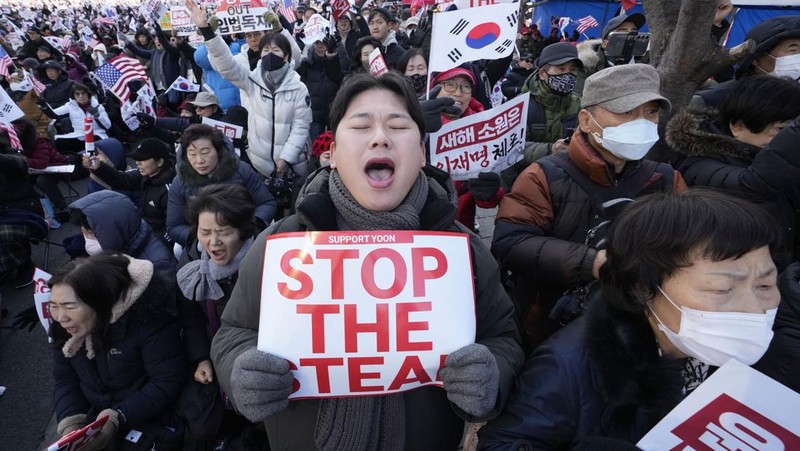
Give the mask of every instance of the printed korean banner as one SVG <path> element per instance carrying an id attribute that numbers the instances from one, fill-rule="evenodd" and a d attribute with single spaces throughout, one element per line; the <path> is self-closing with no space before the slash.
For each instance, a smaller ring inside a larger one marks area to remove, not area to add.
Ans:
<path id="1" fill-rule="evenodd" d="M 232 140 L 242 138 L 244 127 L 217 120 L 212 119 L 204 116 L 201 123 L 209 125 L 219 130 L 226 136 Z"/>
<path id="2" fill-rule="evenodd" d="M 478 176 L 479 172 L 499 172 L 511 166 L 522 159 L 525 141 L 529 95 L 517 97 L 492 109 L 447 123 L 437 132 L 430 134 L 430 163 L 449 173 L 454 180 L 467 180 Z"/>
<path id="3" fill-rule="evenodd" d="M 467 62 L 483 59 L 500 59 L 510 54 L 513 50 L 517 33 L 519 12 L 517 3 L 499 3 L 488 6 L 438 13 L 433 15 L 432 39 L 430 58 L 429 71 L 434 72 L 447 70 Z"/>
<path id="4" fill-rule="evenodd" d="M 35 270 L 33 278 L 34 282 L 34 294 L 33 298 L 36 311 L 45 332 L 49 334 L 50 322 L 49 310 L 47 309 L 50 299 L 50 289 L 48 282 L 52 276 L 46 272 L 37 267 Z"/>
<path id="5" fill-rule="evenodd" d="M 278 234 L 267 238 L 263 268 L 258 349 L 289 360 L 295 379 L 294 390 L 290 398 L 304 398 L 375 395 L 401 392 L 425 385 L 442 385 L 438 373 L 448 354 L 475 341 L 475 300 L 469 239 L 466 234 L 438 232 L 394 231 L 355 232 L 317 232 Z"/>
<path id="6" fill-rule="evenodd" d="M 380 49 L 376 48 L 370 53 L 368 60 L 369 62 L 369 68 L 370 74 L 376 77 L 388 71 L 388 68 L 382 55 Z"/>
<path id="7" fill-rule="evenodd" d="M 636 445 L 643 450 L 670 450 L 674 451 L 691 450 L 701 451 L 712 450 L 795 450 L 800 448 L 800 395 L 770 378 L 751 368 L 734 360 L 730 360 L 705 381 L 670 413 Z"/>
<path id="8" fill-rule="evenodd" d="M 303 28 L 304 34 L 302 40 L 306 45 L 310 45 L 319 40 L 323 40 L 329 32 L 330 26 L 330 22 L 319 14 L 314 14 L 309 19 Z"/>
<path id="9" fill-rule="evenodd" d="M 253 31 L 268 30 L 272 27 L 264 22 L 263 16 L 268 10 L 264 5 L 261 0 L 221 0 L 217 9 L 216 16 L 219 20 L 219 25 L 217 32 L 221 34 L 247 33 Z"/>
<path id="10" fill-rule="evenodd" d="M 185 6 L 172 6 L 170 10 L 170 15 L 172 30 L 176 32 L 178 36 L 190 36 L 196 33 L 196 26 L 192 20 Z"/>
<path id="11" fill-rule="evenodd" d="M 46 451 L 77 451 L 83 448 L 90 443 L 98 438 L 101 430 L 110 417 L 104 416 L 84 427 L 71 432 L 46 448 Z"/>

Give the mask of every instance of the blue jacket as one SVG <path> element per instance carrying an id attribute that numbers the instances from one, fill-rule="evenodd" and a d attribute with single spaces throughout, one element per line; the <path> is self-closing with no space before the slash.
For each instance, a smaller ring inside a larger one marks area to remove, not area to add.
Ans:
<path id="1" fill-rule="evenodd" d="M 169 195 L 167 214 L 167 233 L 173 241 L 184 246 L 190 241 L 190 226 L 186 217 L 186 212 L 188 200 L 199 193 L 202 188 L 213 183 L 224 184 L 237 184 L 245 187 L 252 194 L 255 205 L 255 218 L 263 222 L 264 226 L 269 225 L 277 210 L 277 203 L 261 178 L 252 167 L 240 161 L 234 154 L 232 142 L 226 139 L 226 149 L 219 153 L 219 161 L 214 171 L 207 175 L 200 175 L 193 169 L 187 160 L 183 149 L 179 149 L 177 153 L 177 174 L 172 183 Z"/>
<path id="2" fill-rule="evenodd" d="M 240 94 L 239 89 L 227 80 L 222 77 L 212 66 L 208 58 L 208 53 L 205 44 L 200 44 L 194 54 L 194 58 L 197 65 L 203 69 L 205 83 L 213 90 L 219 101 L 222 109 L 226 111 L 231 106 L 236 106 L 241 105 Z M 239 45 L 235 43 L 229 45 L 232 55 L 239 54 Z"/>
<path id="3" fill-rule="evenodd" d="M 174 300 L 175 294 L 161 278 L 156 278 L 156 272 L 142 295 L 125 305 L 119 303 L 113 308 L 124 311 L 120 318 L 106 326 L 104 333 L 92 334 L 95 356 L 92 360 L 88 358 L 85 345 L 72 357 L 66 357 L 62 347 L 68 335 L 58 323 L 53 324 L 51 332 L 56 344 L 53 349 L 54 393 L 55 412 L 59 421 L 69 416 L 89 413 L 90 409 L 97 413 L 107 408 L 119 409 L 127 421 L 126 426 L 134 428 L 149 423 L 163 421 L 176 402 L 188 375 L 182 352 L 180 333 L 175 317 L 164 310 L 169 297 Z"/>
<path id="4" fill-rule="evenodd" d="M 90 227 L 100 244 L 103 250 L 110 250 L 122 252 L 134 258 L 152 261 L 156 271 L 169 281 L 174 281 L 177 269 L 173 253 L 159 237 L 155 234 L 133 202 L 125 195 L 109 190 L 104 190 L 92 193 L 70 204 L 70 208 L 80 210 L 87 218 Z"/>

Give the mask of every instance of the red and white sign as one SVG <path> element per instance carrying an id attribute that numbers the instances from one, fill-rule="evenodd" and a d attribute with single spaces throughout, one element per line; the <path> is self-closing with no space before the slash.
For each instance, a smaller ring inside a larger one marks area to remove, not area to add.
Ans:
<path id="1" fill-rule="evenodd" d="M 770 378 L 734 360 L 730 360 L 703 383 L 668 415 L 636 445 L 643 450 L 703 451 L 710 450 L 748 451 L 755 450 L 795 450 L 800 448 L 800 395 Z"/>
<path id="2" fill-rule="evenodd" d="M 172 30 L 176 32 L 178 36 L 190 36 L 196 34 L 196 26 L 192 20 L 185 6 L 172 6 L 170 12 Z"/>
<path id="3" fill-rule="evenodd" d="M 303 28 L 304 36 L 301 40 L 307 45 L 312 45 L 317 41 L 322 41 L 330 31 L 330 22 L 319 14 L 314 14 L 309 19 Z"/>
<path id="4" fill-rule="evenodd" d="M 77 451 L 84 447 L 95 439 L 104 425 L 108 420 L 108 416 L 104 416 L 99 419 L 80 429 L 74 431 L 66 435 L 48 447 L 45 451 Z"/>
<path id="5" fill-rule="evenodd" d="M 442 385 L 438 372 L 448 354 L 475 341 L 475 299 L 469 239 L 466 234 L 438 232 L 388 231 L 355 232 L 317 232 L 278 234 L 267 238 L 263 270 L 258 349 L 286 359 L 294 371 L 295 389 L 290 398 L 305 398 L 376 395 L 400 392 L 427 385 Z"/>
<path id="6" fill-rule="evenodd" d="M 221 0 L 217 8 L 216 16 L 219 20 L 219 26 L 216 31 L 222 35 L 226 34 L 243 33 L 264 30 L 270 30 L 271 26 L 265 23 L 263 16 L 268 10 L 261 0 Z"/>
<path id="7" fill-rule="evenodd" d="M 350 3 L 346 0 L 333 0 L 331 3 L 332 14 L 334 23 L 338 22 L 338 20 L 348 12 L 350 8 Z"/>
<path id="8" fill-rule="evenodd" d="M 380 49 L 376 48 L 369 54 L 369 68 L 370 74 L 376 77 L 386 72 L 388 72 L 388 68 L 382 55 Z"/>
<path id="9" fill-rule="evenodd" d="M 499 172 L 513 165 L 522 158 L 525 142 L 525 136 L 529 95 L 517 97 L 492 109 L 447 123 L 438 131 L 430 134 L 430 158 L 431 164 L 449 173 L 454 180 L 466 180 L 476 177 L 481 172 Z"/>
<path id="10" fill-rule="evenodd" d="M 203 116 L 202 123 L 209 125 L 219 130 L 226 136 L 232 140 L 241 138 L 243 135 L 244 127 L 225 122 L 208 118 Z"/>
<path id="11" fill-rule="evenodd" d="M 41 323 L 46 332 L 48 335 L 51 321 L 48 307 L 50 299 L 50 289 L 48 282 L 52 276 L 46 272 L 37 267 L 35 270 L 33 278 L 34 282 L 34 305 Z"/>

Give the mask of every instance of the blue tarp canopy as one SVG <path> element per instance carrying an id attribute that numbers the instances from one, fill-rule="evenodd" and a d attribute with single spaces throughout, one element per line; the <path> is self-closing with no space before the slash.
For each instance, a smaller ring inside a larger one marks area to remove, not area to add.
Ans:
<path id="1" fill-rule="evenodd" d="M 570 18 L 573 22 L 563 30 L 571 35 L 576 27 L 575 21 L 588 16 L 592 16 L 599 22 L 599 26 L 586 30 L 580 40 L 588 38 L 599 38 L 604 25 L 619 13 L 621 6 L 618 1 L 598 0 L 573 1 L 569 0 L 551 0 L 540 4 L 534 8 L 533 23 L 538 25 L 540 31 L 544 36 L 548 35 L 552 27 L 558 27 L 558 19 L 565 17 Z M 777 16 L 795 14 L 800 14 L 800 8 L 794 7 L 768 6 L 760 4 L 756 5 L 738 5 L 739 11 L 735 17 L 727 43 L 728 47 L 742 43 L 747 31 L 754 25 L 766 19 Z M 641 4 L 637 4 L 634 8 L 630 9 L 628 13 L 637 12 L 644 13 Z M 641 31 L 647 31 L 646 25 Z"/>

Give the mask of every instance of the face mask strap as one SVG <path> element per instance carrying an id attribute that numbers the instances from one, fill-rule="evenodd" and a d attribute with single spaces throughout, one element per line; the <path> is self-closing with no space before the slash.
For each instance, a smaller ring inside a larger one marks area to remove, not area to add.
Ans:
<path id="1" fill-rule="evenodd" d="M 656 286 L 660 292 L 669 302 L 676 309 L 681 312 L 683 312 L 682 311 L 681 307 L 676 304 L 663 290 L 660 286 Z"/>

